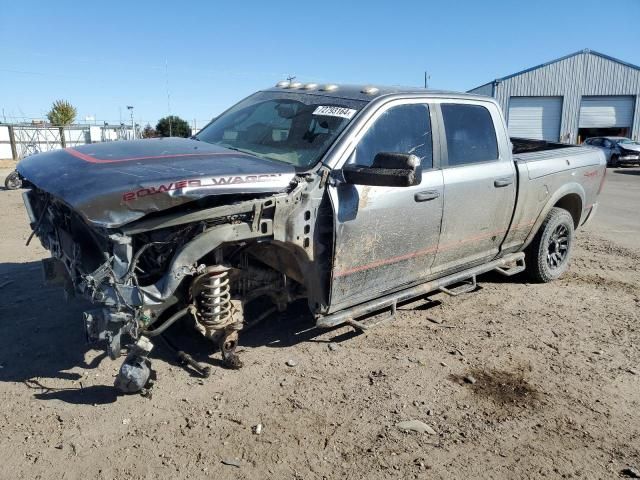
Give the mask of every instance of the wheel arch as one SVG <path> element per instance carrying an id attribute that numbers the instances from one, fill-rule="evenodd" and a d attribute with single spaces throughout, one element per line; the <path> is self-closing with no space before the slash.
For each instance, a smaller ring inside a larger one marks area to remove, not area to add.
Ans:
<path id="1" fill-rule="evenodd" d="M 583 201 L 581 197 L 576 193 L 569 193 L 558 200 L 553 206 L 567 210 L 571 215 L 574 221 L 574 228 L 576 229 L 579 227 L 580 223 L 583 205 Z"/>
<path id="2" fill-rule="evenodd" d="M 538 233 L 541 226 L 544 220 L 547 216 L 550 210 L 554 207 L 562 208 L 568 211 L 572 216 L 574 223 L 574 229 L 577 229 L 581 223 L 581 221 L 586 194 L 582 186 L 577 183 L 569 183 L 561 187 L 551 196 L 542 209 L 534 224 L 532 229 L 524 243 L 522 249 L 526 248 L 533 240 Z"/>

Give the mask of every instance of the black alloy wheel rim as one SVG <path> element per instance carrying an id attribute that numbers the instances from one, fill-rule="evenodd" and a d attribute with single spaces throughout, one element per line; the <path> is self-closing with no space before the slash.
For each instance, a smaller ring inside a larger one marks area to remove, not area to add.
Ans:
<path id="1" fill-rule="evenodd" d="M 567 259 L 569 248 L 569 231 L 567 227 L 561 224 L 556 227 L 549 238 L 547 249 L 547 260 L 548 266 L 552 269 L 556 269 L 562 266 Z"/>

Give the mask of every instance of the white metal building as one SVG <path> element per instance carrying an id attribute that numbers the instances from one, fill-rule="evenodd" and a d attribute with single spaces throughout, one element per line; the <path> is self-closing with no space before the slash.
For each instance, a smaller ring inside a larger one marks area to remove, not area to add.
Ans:
<path id="1" fill-rule="evenodd" d="M 566 56 L 493 81 L 473 89 L 468 92 L 491 96 L 497 99 L 504 111 L 511 136 L 577 143 L 591 136 L 617 135 L 630 137 L 637 141 L 640 137 L 640 67 L 591 50 L 586 49 Z"/>

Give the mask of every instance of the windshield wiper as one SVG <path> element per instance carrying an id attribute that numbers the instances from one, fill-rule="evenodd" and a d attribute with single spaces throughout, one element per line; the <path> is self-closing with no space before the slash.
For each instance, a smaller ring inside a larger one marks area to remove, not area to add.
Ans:
<path id="1" fill-rule="evenodd" d="M 250 151 L 244 150 L 236 147 L 230 146 L 226 144 L 217 144 L 225 148 L 245 154 L 253 156 L 256 156 L 256 154 Z"/>
<path id="2" fill-rule="evenodd" d="M 247 152 L 240 149 L 239 148 L 223 144 L 222 146 L 225 148 L 236 151 L 243 153 L 247 153 Z"/>

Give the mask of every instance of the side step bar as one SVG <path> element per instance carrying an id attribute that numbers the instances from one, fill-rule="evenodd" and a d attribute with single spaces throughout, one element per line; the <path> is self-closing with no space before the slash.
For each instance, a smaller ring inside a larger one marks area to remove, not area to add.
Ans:
<path id="1" fill-rule="evenodd" d="M 335 313 L 319 317 L 316 321 L 316 328 L 330 328 L 344 324 L 359 325 L 355 319 L 390 307 L 394 311 L 398 302 L 402 302 L 440 290 L 447 293 L 447 286 L 467 280 L 472 278 L 475 289 L 475 276 L 484 273 L 495 270 L 504 275 L 512 275 L 524 270 L 524 252 L 509 254 L 499 259 L 447 276 L 425 283 L 414 286 Z M 508 267 L 515 262 L 516 267 Z"/>

